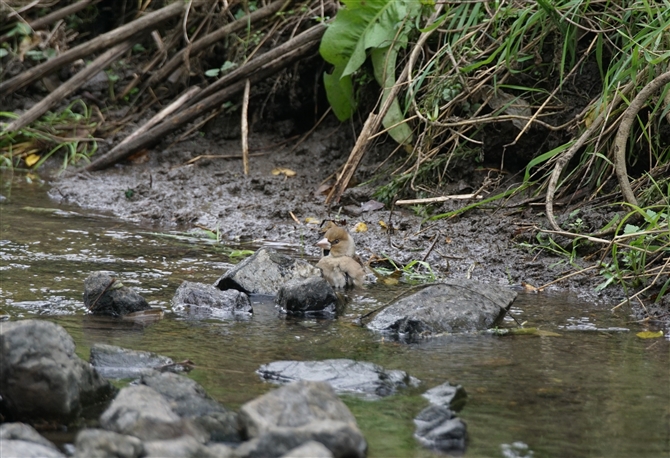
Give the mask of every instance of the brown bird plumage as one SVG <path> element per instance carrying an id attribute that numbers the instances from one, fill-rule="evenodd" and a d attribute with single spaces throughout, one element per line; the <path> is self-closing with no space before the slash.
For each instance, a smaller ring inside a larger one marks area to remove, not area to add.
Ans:
<path id="1" fill-rule="evenodd" d="M 323 277 L 335 288 L 341 288 L 354 286 L 359 287 L 363 285 L 365 273 L 361 265 L 354 259 L 356 250 L 354 240 L 345 228 L 334 226 L 329 229 L 326 233 L 324 239 L 320 240 L 316 245 L 325 250 L 330 250 L 329 256 L 324 256 L 316 265 L 321 269 Z"/>

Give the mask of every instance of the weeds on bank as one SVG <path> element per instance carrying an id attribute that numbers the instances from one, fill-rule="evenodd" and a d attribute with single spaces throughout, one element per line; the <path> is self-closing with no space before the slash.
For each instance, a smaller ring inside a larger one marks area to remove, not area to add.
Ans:
<path id="1" fill-rule="evenodd" d="M 49 112 L 30 126 L 13 132 L 4 132 L 0 139 L 0 169 L 15 169 L 23 167 L 37 169 L 50 158 L 58 153 L 62 158 L 61 171 L 81 161 L 87 161 L 97 151 L 97 139 L 93 136 L 97 127 L 97 122 L 93 120 L 92 111 L 82 100 L 76 100 L 58 114 Z M 17 114 L 9 112 L 0 112 L 0 118 L 18 119 Z"/>

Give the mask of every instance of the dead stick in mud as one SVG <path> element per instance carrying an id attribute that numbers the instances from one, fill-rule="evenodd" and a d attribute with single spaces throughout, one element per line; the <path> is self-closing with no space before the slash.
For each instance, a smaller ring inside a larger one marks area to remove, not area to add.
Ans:
<path id="1" fill-rule="evenodd" d="M 205 99 L 170 117 L 141 136 L 123 145 L 118 145 L 106 154 L 97 159 L 81 170 L 90 171 L 102 170 L 124 159 L 140 149 L 159 141 L 166 135 L 183 125 L 203 115 L 203 113 L 215 108 L 244 89 L 244 81 L 239 81 L 211 95 Z M 318 43 L 319 36 L 314 41 L 303 44 L 275 59 L 267 62 L 254 73 L 247 76 L 251 83 L 257 82 L 274 74 L 283 68 L 301 59 L 306 54 L 312 51 Z M 262 59 L 264 55 L 257 59 Z"/>
<path id="2" fill-rule="evenodd" d="M 132 46 L 133 41 L 126 41 L 111 48 L 97 58 L 84 69 L 77 73 L 66 82 L 62 84 L 41 101 L 24 113 L 17 119 L 5 127 L 4 132 L 11 132 L 19 130 L 36 120 L 48 110 L 73 92 L 81 87 L 81 85 L 92 78 L 115 61 Z"/>
<path id="3" fill-rule="evenodd" d="M 220 41 L 229 35 L 245 28 L 250 24 L 268 17 L 280 11 L 288 2 L 284 0 L 278 0 L 265 7 L 259 9 L 250 14 L 222 27 L 215 31 L 193 42 L 188 49 L 188 54 L 192 55 L 203 50 L 208 48 L 215 43 Z M 164 79 L 182 65 L 187 52 L 184 48 L 178 52 L 163 66 L 151 76 L 143 86 L 141 93 L 145 89 Z"/>
<path id="4" fill-rule="evenodd" d="M 0 84 L 0 97 L 20 89 L 59 68 L 78 59 L 110 47 L 127 40 L 136 35 L 149 33 L 158 25 L 181 14 L 186 6 L 181 2 L 176 2 L 169 5 L 111 31 L 73 48 L 62 54 L 30 69 Z M 199 4 L 205 0 L 195 0 Z"/>
<path id="5" fill-rule="evenodd" d="M 394 86 L 392 87 L 377 114 L 371 112 L 360 133 L 340 176 L 337 179 L 325 201 L 326 204 L 337 203 L 346 189 L 366 151 L 372 137 L 376 134 L 385 116 L 408 76 L 409 71 L 426 41 L 435 29 L 422 33 L 412 51 L 409 61 L 398 78 Z M 442 8 L 442 4 L 438 4 L 437 8 L 427 22 L 426 26 L 430 25 L 438 18 Z"/>
<path id="6" fill-rule="evenodd" d="M 242 148 L 243 164 L 244 175 L 248 175 L 249 169 L 249 159 L 248 136 L 248 110 L 250 87 L 250 81 L 247 79 L 245 82 L 241 119 Z"/>
<path id="7" fill-rule="evenodd" d="M 667 72 L 657 77 L 647 84 L 637 95 L 623 113 L 614 142 L 614 157 L 615 169 L 621 190 L 625 200 L 632 205 L 637 206 L 637 201 L 631 188 L 627 173 L 626 160 L 626 145 L 631 127 L 639 112 L 653 93 L 670 81 L 670 72 Z"/>
<path id="8" fill-rule="evenodd" d="M 195 94 L 200 91 L 200 87 L 194 86 L 189 89 L 173 102 L 151 118 L 150 120 L 123 140 L 118 146 L 123 145 L 132 141 L 149 130 L 149 129 L 162 121 L 181 107 Z"/>

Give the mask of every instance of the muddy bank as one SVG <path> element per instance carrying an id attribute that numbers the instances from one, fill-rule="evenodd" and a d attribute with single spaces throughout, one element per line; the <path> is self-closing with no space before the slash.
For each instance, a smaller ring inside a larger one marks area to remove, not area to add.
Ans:
<path id="1" fill-rule="evenodd" d="M 535 237 L 530 227 L 544 223 L 537 215 L 508 208 L 471 211 L 463 217 L 426 223 L 410 209 L 402 208 L 362 211 L 361 204 L 373 198 L 373 186 L 365 185 L 349 188 L 339 205 L 328 209 L 318 188 L 345 162 L 354 140 L 346 127 L 333 123 L 318 130 L 298 146 L 279 132 L 253 133 L 250 137 L 251 156 L 249 177 L 243 175 L 242 160 L 225 157 L 240 155 L 239 139 L 227 137 L 224 126 L 213 126 L 208 133 L 168 147 L 158 147 L 135 163 L 127 163 L 102 172 L 62 176 L 53 180 L 50 196 L 55 200 L 93 210 L 109 212 L 122 219 L 144 224 L 151 223 L 167 229 L 187 230 L 198 226 L 221 231 L 222 243 L 253 241 L 259 244 L 270 241 L 294 246 L 297 254 L 319 256 L 319 249 L 313 245 L 320 237 L 318 225 L 305 223 L 306 219 L 346 218 L 350 231 L 357 222 L 366 222 L 368 231 L 354 234 L 360 255 L 366 260 L 375 255 L 386 255 L 401 263 L 417 260 L 426 260 L 438 276 L 456 278 L 469 277 L 486 282 L 517 285 L 523 282 L 538 286 L 551 282 L 569 270 L 559 257 L 530 253 L 519 245 Z M 602 279 L 588 272 L 561 282 L 556 288 L 569 288 L 590 299 L 602 299 L 604 304 L 613 305 L 623 297 L 621 291 L 611 287 L 599 296 L 592 290 Z M 381 144 L 367 155 L 357 172 L 358 182 L 364 182 L 372 177 L 380 163 L 390 154 L 391 146 Z M 460 179 L 458 186 L 477 188 L 485 177 L 470 172 L 467 183 Z M 296 172 L 295 176 L 272 175 L 275 168 L 286 168 Z M 445 203 L 439 211 L 447 211 L 467 203 Z M 390 233 L 380 222 L 395 229 Z"/>

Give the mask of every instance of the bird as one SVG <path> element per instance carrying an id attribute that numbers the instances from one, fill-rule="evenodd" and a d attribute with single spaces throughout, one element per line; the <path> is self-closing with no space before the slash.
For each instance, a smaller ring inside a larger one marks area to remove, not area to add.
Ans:
<path id="1" fill-rule="evenodd" d="M 323 239 L 319 241 L 316 245 L 324 250 L 329 250 L 329 254 L 321 258 L 317 264 L 321 271 L 324 278 L 334 287 L 339 289 L 347 287 L 359 287 L 363 285 L 365 273 L 360 263 L 355 260 L 356 249 L 354 240 L 345 228 L 334 226 L 327 230 Z"/>

